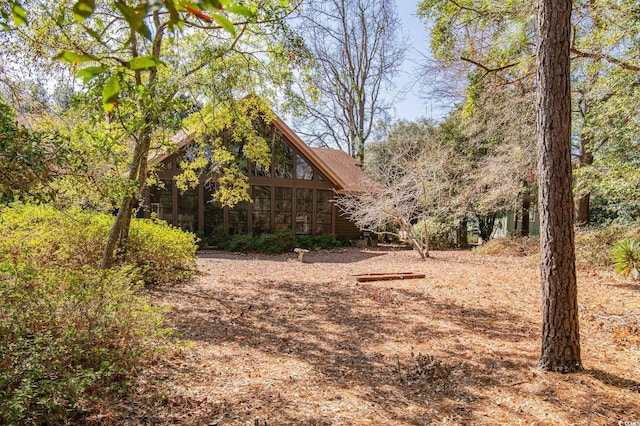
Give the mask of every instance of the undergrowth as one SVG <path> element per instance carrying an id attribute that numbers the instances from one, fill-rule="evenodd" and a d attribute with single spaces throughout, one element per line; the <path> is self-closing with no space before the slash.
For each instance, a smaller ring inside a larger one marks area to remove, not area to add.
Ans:
<path id="1" fill-rule="evenodd" d="M 622 240 L 640 240 L 640 225 L 611 225 L 606 227 L 591 228 L 578 230 L 575 235 L 576 263 L 578 267 L 587 268 L 591 267 L 608 268 L 613 266 L 612 250 L 616 243 Z M 522 256 L 539 257 L 539 240 L 538 236 L 525 237 L 509 236 L 504 238 L 494 239 L 475 249 L 477 253 L 496 256 Z"/>
<path id="2" fill-rule="evenodd" d="M 158 221 L 132 219 L 126 254 L 119 253 L 119 266 L 101 271 L 98 266 L 113 217 L 105 214 L 86 212 L 78 209 L 61 211 L 45 206 L 17 204 L 0 210 L 0 351 L 0 424 L 78 424 L 107 398 L 127 392 L 127 387 L 144 361 L 150 358 L 166 345 L 161 337 L 168 332 L 164 327 L 161 311 L 150 306 L 140 292 L 142 285 L 172 282 L 184 279 L 194 273 L 195 237 Z"/>
<path id="3" fill-rule="evenodd" d="M 224 233 L 224 229 L 216 229 L 211 237 L 204 236 L 200 236 L 202 243 L 201 247 L 206 248 L 211 248 L 244 253 L 253 252 L 269 254 L 278 254 L 291 252 L 297 247 L 312 250 L 333 249 L 345 246 L 349 244 L 348 240 L 337 239 L 331 235 L 296 235 L 290 230 L 285 230 L 274 233 L 264 233 L 252 236 L 246 235 L 238 235 L 230 236 Z"/>

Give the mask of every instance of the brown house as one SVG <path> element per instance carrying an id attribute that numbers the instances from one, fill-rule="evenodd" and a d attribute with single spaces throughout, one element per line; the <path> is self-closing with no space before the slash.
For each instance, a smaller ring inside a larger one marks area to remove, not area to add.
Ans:
<path id="1" fill-rule="evenodd" d="M 292 229 L 298 234 L 331 234 L 337 237 L 356 239 L 362 235 L 361 230 L 344 217 L 332 202 L 335 194 L 351 194 L 366 191 L 372 184 L 370 178 L 363 172 L 355 160 L 340 150 L 309 147 L 277 116 L 268 126 L 271 143 L 271 166 L 267 168 L 254 165 L 248 160 L 241 165 L 249 178 L 251 203 L 243 202 L 232 208 L 224 207 L 212 199 L 212 191 L 203 178 L 196 188 L 182 191 L 175 185 L 175 176 L 182 172 L 178 168 L 181 159 L 194 143 L 193 137 L 183 133 L 176 138 L 177 153 L 164 155 L 152 161 L 152 164 L 162 164 L 157 174 L 165 188 L 154 186 L 145 191 L 145 214 L 155 213 L 158 217 L 186 230 L 210 235 L 219 227 L 224 227 L 232 234 L 252 234 Z"/>

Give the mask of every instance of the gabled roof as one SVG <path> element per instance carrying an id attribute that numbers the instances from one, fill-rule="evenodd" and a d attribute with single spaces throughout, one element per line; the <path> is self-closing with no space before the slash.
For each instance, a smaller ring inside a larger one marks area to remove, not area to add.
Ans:
<path id="1" fill-rule="evenodd" d="M 375 185 L 374 181 L 361 169 L 357 161 L 343 151 L 326 148 L 312 148 L 305 144 L 298 136 L 281 118 L 274 114 L 274 119 L 271 123 L 296 150 L 301 154 L 332 183 L 336 186 L 336 192 L 346 194 L 361 193 L 372 189 Z M 172 142 L 176 143 L 174 151 L 150 159 L 149 164 L 154 165 L 161 162 L 190 144 L 194 141 L 194 135 L 181 130 L 172 137 Z"/>
<path id="2" fill-rule="evenodd" d="M 340 150 L 327 148 L 310 148 L 320 159 L 326 165 L 338 175 L 342 182 L 345 182 L 345 186 L 337 190 L 338 193 L 353 194 L 369 192 L 375 189 L 378 185 L 362 170 L 358 161 L 350 156 L 346 153 Z"/>

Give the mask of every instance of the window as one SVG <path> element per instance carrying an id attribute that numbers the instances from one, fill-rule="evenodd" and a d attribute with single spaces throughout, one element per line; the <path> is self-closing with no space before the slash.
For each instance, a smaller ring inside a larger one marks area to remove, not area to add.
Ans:
<path id="1" fill-rule="evenodd" d="M 168 180 L 162 180 L 156 185 L 150 188 L 150 207 L 151 213 L 155 213 L 158 218 L 166 221 L 170 224 L 173 224 L 172 204 L 172 181 Z"/>
<path id="2" fill-rule="evenodd" d="M 255 185 L 253 188 L 253 214 L 252 218 L 253 222 L 253 232 L 256 233 L 271 232 L 271 186 L 263 186 Z"/>
<path id="3" fill-rule="evenodd" d="M 298 188 L 296 191 L 296 225 L 295 229 L 297 234 L 311 234 L 312 230 L 313 200 L 313 189 L 302 189 Z"/>
<path id="4" fill-rule="evenodd" d="M 316 196 L 316 234 L 332 234 L 332 205 L 331 201 L 333 197 L 333 192 L 329 190 L 318 190 Z"/>
<path id="5" fill-rule="evenodd" d="M 221 203 L 213 198 L 212 193 L 215 192 L 216 188 L 210 188 L 204 187 L 204 231 L 206 235 L 211 235 L 218 228 L 224 226 L 224 210 Z"/>
<path id="6" fill-rule="evenodd" d="M 292 229 L 292 209 L 293 189 L 291 188 L 275 187 L 275 232 L 285 229 Z"/>
<path id="7" fill-rule="evenodd" d="M 240 202 L 234 208 L 229 208 L 228 212 L 229 230 L 230 235 L 241 234 L 247 234 L 248 202 Z"/>
<path id="8" fill-rule="evenodd" d="M 272 152 L 274 153 L 273 168 L 273 173 L 274 177 L 279 178 L 289 179 L 293 178 L 293 149 L 283 138 L 279 133 L 275 133 L 273 141 Z"/>
<path id="9" fill-rule="evenodd" d="M 177 225 L 184 230 L 194 232 L 198 230 L 198 187 L 194 188 L 190 188 L 178 195 L 178 220 Z"/>
<path id="10" fill-rule="evenodd" d="M 296 178 L 304 180 L 313 180 L 313 169 L 300 154 L 296 154 Z"/>

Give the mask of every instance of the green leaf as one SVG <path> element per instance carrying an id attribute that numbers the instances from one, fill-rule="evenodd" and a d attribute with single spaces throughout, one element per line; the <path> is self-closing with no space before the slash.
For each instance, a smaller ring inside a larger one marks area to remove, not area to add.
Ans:
<path id="1" fill-rule="evenodd" d="M 139 57 L 132 60 L 128 63 L 128 67 L 132 70 L 147 70 L 159 66 L 163 62 L 154 55 L 147 55 L 149 56 Z"/>
<path id="2" fill-rule="evenodd" d="M 70 51 L 63 50 L 57 54 L 55 58 L 63 61 L 68 63 L 76 65 L 82 63 L 92 61 L 95 59 L 88 55 L 84 54 L 80 54 Z"/>
<path id="3" fill-rule="evenodd" d="M 12 13 L 14 24 L 19 27 L 22 26 L 26 26 L 28 23 L 26 10 L 18 3 L 14 2 L 12 6 Z"/>
<path id="4" fill-rule="evenodd" d="M 232 5 L 225 8 L 226 11 L 239 15 L 240 15 L 249 19 L 253 18 L 255 15 L 253 11 L 247 7 L 242 5 Z"/>
<path id="5" fill-rule="evenodd" d="M 74 19 L 78 22 L 82 23 L 87 18 L 93 14 L 95 7 L 95 0 L 78 0 L 73 7 L 73 13 Z"/>
<path id="6" fill-rule="evenodd" d="M 221 25 L 224 30 L 228 32 L 232 35 L 235 36 L 236 34 L 234 26 L 232 22 L 228 19 L 222 15 L 218 14 L 212 14 L 212 18 L 219 24 Z"/>
<path id="7" fill-rule="evenodd" d="M 122 2 L 116 0 L 115 5 L 125 19 L 129 24 L 133 30 L 140 34 L 144 37 L 150 40 L 152 39 L 150 30 L 149 30 L 144 21 L 144 17 L 146 16 L 146 9 L 144 9 L 137 11 L 131 8 Z"/>
<path id="8" fill-rule="evenodd" d="M 224 2 L 219 0 L 203 0 L 199 2 L 199 3 L 202 9 L 213 9 L 222 10 L 224 5 Z"/>
<path id="9" fill-rule="evenodd" d="M 107 69 L 101 66 L 94 67 L 89 67 L 81 69 L 75 74 L 76 78 L 82 78 L 85 85 L 92 79 L 98 75 L 103 73 L 107 71 Z"/>
<path id="10" fill-rule="evenodd" d="M 102 94 L 103 108 L 105 112 L 109 113 L 117 103 L 118 97 L 120 90 L 120 86 L 116 75 L 112 75 L 104 86 Z"/>

